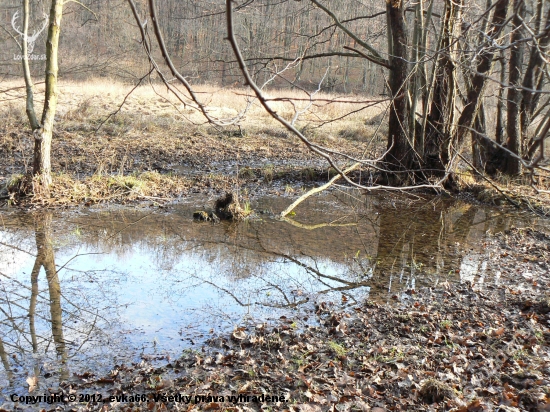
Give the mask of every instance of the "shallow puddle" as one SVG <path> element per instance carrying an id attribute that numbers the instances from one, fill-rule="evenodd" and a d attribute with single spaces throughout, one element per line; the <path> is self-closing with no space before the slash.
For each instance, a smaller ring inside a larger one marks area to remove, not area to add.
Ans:
<path id="1" fill-rule="evenodd" d="M 0 406 L 11 392 L 26 393 L 28 376 L 37 376 L 40 389 L 52 388 L 75 374 L 104 371 L 123 363 L 176 358 L 184 350 L 199 350 L 206 339 L 246 323 L 307 316 L 301 309 L 320 301 L 329 301 L 339 305 L 349 305 L 366 300 L 390 301 L 407 298 L 404 291 L 449 281 L 497 282 L 506 274 L 486 272 L 484 262 L 493 258 L 484 248 L 483 237 L 488 230 L 495 233 L 513 226 L 544 225 L 531 215 L 502 209 L 494 209 L 438 198 L 423 200 L 402 200 L 362 195 L 356 192 L 340 192 L 311 199 L 300 207 L 291 221 L 281 221 L 272 217 L 291 203 L 283 197 L 261 199 L 252 205 L 259 213 L 258 218 L 239 223 L 224 222 L 216 224 L 194 222 L 191 217 L 194 210 L 212 203 L 212 199 L 199 198 L 171 207 L 169 212 L 146 208 L 97 210 L 85 209 L 75 212 L 0 213 L 0 361 Z"/>

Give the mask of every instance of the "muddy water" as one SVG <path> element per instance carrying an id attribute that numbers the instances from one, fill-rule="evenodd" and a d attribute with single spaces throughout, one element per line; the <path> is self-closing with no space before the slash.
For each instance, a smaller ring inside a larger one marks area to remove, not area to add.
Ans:
<path id="1" fill-rule="evenodd" d="M 206 339 L 249 322 L 271 321 L 284 316 L 307 322 L 302 309 L 320 301 L 329 301 L 339 305 L 349 305 L 366 300 L 393 301 L 406 298 L 406 290 L 435 285 L 444 281 L 498 282 L 504 274 L 487 272 L 483 263 L 492 258 L 482 245 L 485 232 L 498 232 L 513 226 L 544 224 L 527 214 L 436 199 L 387 199 L 350 192 L 319 196 L 301 206 L 292 221 L 278 221 L 272 214 L 284 209 L 290 201 L 284 198 L 264 198 L 252 204 L 259 217 L 246 222 L 213 224 L 193 222 L 191 216 L 196 207 L 211 203 L 212 199 L 196 198 L 163 211 L 150 208 L 97 210 L 85 209 L 76 212 L 2 213 L 0 224 L 0 361 L 0 407 L 9 393 L 23 393 L 28 387 L 25 381 L 30 376 L 38 376 L 39 388 L 54 388 L 62 381 L 87 371 L 106 371 L 118 364 L 147 360 L 174 359 L 184 350 L 200 349 Z"/>

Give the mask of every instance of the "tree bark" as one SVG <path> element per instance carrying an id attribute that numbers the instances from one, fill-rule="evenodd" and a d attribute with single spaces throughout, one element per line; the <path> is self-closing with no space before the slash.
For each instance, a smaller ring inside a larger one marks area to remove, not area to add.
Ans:
<path id="1" fill-rule="evenodd" d="M 24 0 L 23 5 L 24 8 L 23 13 L 23 27 L 22 52 L 22 61 L 23 71 L 26 89 L 26 113 L 33 131 L 37 130 L 40 126 L 36 114 L 34 107 L 34 86 L 32 81 L 28 59 L 28 43 L 27 45 L 29 16 L 30 12 L 29 8 L 29 0 Z"/>
<path id="2" fill-rule="evenodd" d="M 52 182 L 51 171 L 51 147 L 53 132 L 54 119 L 57 106 L 58 51 L 58 47 L 63 6 L 63 0 L 52 0 L 49 19 L 48 35 L 46 45 L 45 95 L 44 105 L 40 127 L 34 131 L 34 138 L 33 175 L 39 177 L 40 188 L 36 188 L 45 196 L 49 196 L 49 190 Z"/>
<path id="3" fill-rule="evenodd" d="M 505 147 L 515 154 L 520 155 L 520 139 L 521 131 L 520 110 L 522 94 L 519 88 L 521 81 L 523 54 L 523 47 L 524 43 L 520 41 L 523 37 L 523 30 L 522 23 L 525 10 L 525 4 L 524 0 L 514 0 L 514 16 L 512 20 L 511 46 L 509 65 L 509 87 L 507 97 L 507 139 L 505 143 Z M 517 175 L 520 171 L 520 163 L 518 158 L 506 155 L 504 159 L 504 163 L 502 171 L 510 175 Z"/>
<path id="4" fill-rule="evenodd" d="M 425 168 L 433 170 L 436 174 L 443 175 L 450 159 L 449 146 L 455 122 L 456 74 L 455 63 L 456 59 L 458 31 L 463 0 L 445 0 L 445 12 L 440 40 L 438 49 L 440 52 L 436 63 L 433 96 L 428 118 L 428 125 L 426 129 L 425 145 L 426 145 L 424 160 Z"/>
<path id="5" fill-rule="evenodd" d="M 496 116 L 495 137 L 495 141 L 499 144 L 503 144 L 503 138 L 505 130 L 504 113 L 504 85 L 506 78 L 506 69 L 504 53 L 501 52 L 500 63 L 501 70 L 500 73 L 500 85 L 497 98 L 497 112 Z"/>
<path id="6" fill-rule="evenodd" d="M 531 158 L 535 150 L 532 143 L 529 138 L 528 129 L 531 122 L 538 98 L 536 97 L 541 93 L 536 93 L 540 90 L 543 76 L 543 72 L 542 68 L 544 61 L 540 51 L 546 49 L 550 44 L 550 10 L 548 10 L 545 26 L 538 41 L 538 47 L 532 47 L 528 64 L 525 73 L 522 85 L 523 87 L 521 105 L 520 121 L 521 125 L 521 139 L 522 151 L 527 159 Z M 536 11 L 542 13 L 542 6 Z M 542 0 L 538 0 L 540 5 Z"/>
<path id="7" fill-rule="evenodd" d="M 409 127 L 407 93 L 408 64 L 407 57 L 407 44 L 403 0 L 387 0 L 388 31 L 391 47 L 389 84 L 392 100 L 389 117 L 389 127 L 387 153 L 384 159 L 387 169 L 398 172 L 410 170 L 412 163 L 412 143 L 409 139 L 408 134 Z M 396 175 L 392 183 L 401 184 L 406 182 L 406 178 L 402 175 Z"/>
<path id="8" fill-rule="evenodd" d="M 456 147 L 460 147 L 463 143 L 466 137 L 470 132 L 479 109 L 486 84 L 486 76 L 491 70 L 496 50 L 488 43 L 485 50 L 481 52 L 480 59 L 475 72 L 472 78 L 472 82 L 466 99 L 465 106 L 458 120 L 458 127 L 455 136 L 452 140 L 456 143 Z M 510 0 L 497 0 L 491 23 L 490 28 L 487 34 L 488 39 L 495 41 L 503 29 Z"/>

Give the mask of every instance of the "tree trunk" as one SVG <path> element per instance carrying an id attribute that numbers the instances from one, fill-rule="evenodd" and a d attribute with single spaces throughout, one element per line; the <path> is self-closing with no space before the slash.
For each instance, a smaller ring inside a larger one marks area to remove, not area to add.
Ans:
<path id="1" fill-rule="evenodd" d="M 34 86 L 32 81 L 28 59 L 28 46 L 27 42 L 28 32 L 29 15 L 30 13 L 29 0 L 24 0 L 23 4 L 24 8 L 23 13 L 23 28 L 22 51 L 22 61 L 24 77 L 26 89 L 26 113 L 33 131 L 37 130 L 40 126 L 36 116 L 36 113 L 34 107 Z"/>
<path id="2" fill-rule="evenodd" d="M 480 61 L 472 78 L 471 86 L 468 92 L 464 108 L 458 120 L 458 127 L 453 140 L 458 148 L 462 145 L 466 137 L 470 132 L 481 102 L 486 84 L 486 74 L 490 72 L 496 50 L 491 46 L 490 42 L 487 42 L 486 49 L 480 53 Z M 497 0 L 489 31 L 487 34 L 488 39 L 495 41 L 503 29 L 509 3 L 510 0 Z"/>
<path id="3" fill-rule="evenodd" d="M 520 41 L 523 36 L 522 22 L 525 10 L 525 4 L 524 0 L 514 0 L 514 16 L 512 20 L 512 32 L 510 41 L 512 45 L 510 53 L 509 68 L 509 86 L 507 100 L 507 139 L 505 143 L 505 147 L 516 155 L 520 155 L 520 145 L 521 125 L 520 118 L 521 92 L 519 88 L 521 81 L 523 54 L 523 47 L 524 43 Z M 520 171 L 520 163 L 518 159 L 506 154 L 504 159 L 504 163 L 502 171 L 510 175 L 517 175 Z"/>
<path id="4" fill-rule="evenodd" d="M 529 141 L 528 128 L 531 123 L 533 114 L 536 106 L 537 97 L 540 93 L 531 90 L 535 89 L 540 90 L 541 80 L 543 76 L 542 66 L 544 62 L 543 56 L 541 55 L 540 50 L 545 50 L 550 44 L 550 11 L 549 9 L 544 28 L 538 41 L 538 47 L 532 47 L 528 65 L 525 72 L 524 79 L 522 84 L 523 88 L 522 94 L 520 120 L 521 124 L 521 139 L 522 151 L 527 159 L 531 158 L 534 152 L 532 148 L 533 144 Z M 542 7 L 540 7 L 540 13 L 542 13 Z"/>
<path id="5" fill-rule="evenodd" d="M 410 170 L 412 163 L 412 147 L 408 135 L 408 129 L 409 121 L 408 116 L 407 87 L 408 70 L 406 33 L 405 26 L 403 0 L 387 0 L 388 32 L 388 39 L 391 45 L 391 52 L 389 58 L 391 68 L 389 78 L 389 84 L 392 100 L 389 117 L 389 127 L 387 153 L 384 159 L 387 170 L 399 172 Z M 395 184 L 405 183 L 407 178 L 405 175 L 397 175 L 388 178 Z"/>
<path id="6" fill-rule="evenodd" d="M 426 129 L 424 164 L 426 169 L 431 169 L 434 174 L 443 175 L 450 159 L 449 152 L 449 146 L 455 122 L 456 74 L 455 60 L 458 44 L 456 40 L 462 6 L 462 0 L 455 1 L 451 0 L 445 0 L 445 12 L 438 50 L 443 51 L 438 56 L 436 64 L 432 103 L 428 115 L 428 125 Z"/>
<path id="7" fill-rule="evenodd" d="M 46 45 L 45 95 L 44 105 L 40 127 L 34 131 L 35 142 L 33 160 L 33 175 L 39 177 L 39 182 L 40 188 L 35 188 L 45 196 L 49 196 L 49 189 L 52 182 L 51 173 L 51 161 L 50 157 L 54 120 L 57 104 L 58 51 L 61 17 L 62 19 L 63 0 L 52 0 L 50 11 L 48 34 Z"/>
<path id="8" fill-rule="evenodd" d="M 506 69 L 504 53 L 501 51 L 500 64 L 501 68 L 500 75 L 500 85 L 497 98 L 497 112 L 496 116 L 495 137 L 495 141 L 499 144 L 503 144 L 504 128 L 504 86 L 506 78 L 505 79 Z"/>

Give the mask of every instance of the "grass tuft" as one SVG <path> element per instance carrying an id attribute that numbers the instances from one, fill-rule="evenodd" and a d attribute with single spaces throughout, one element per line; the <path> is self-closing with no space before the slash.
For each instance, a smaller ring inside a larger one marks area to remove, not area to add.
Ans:
<path id="1" fill-rule="evenodd" d="M 419 394 L 424 401 L 429 404 L 442 402 L 446 399 L 452 399 L 457 396 L 455 390 L 448 385 L 435 379 L 430 378 L 426 380 L 420 389 Z"/>
<path id="2" fill-rule="evenodd" d="M 343 346 L 333 341 L 329 341 L 328 343 L 328 347 L 339 357 L 342 357 L 346 355 L 347 351 Z"/>

